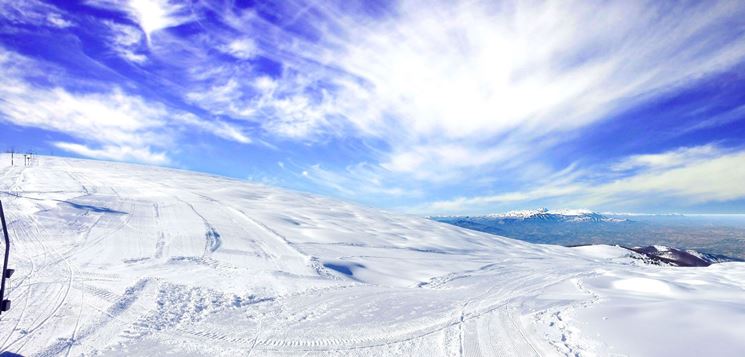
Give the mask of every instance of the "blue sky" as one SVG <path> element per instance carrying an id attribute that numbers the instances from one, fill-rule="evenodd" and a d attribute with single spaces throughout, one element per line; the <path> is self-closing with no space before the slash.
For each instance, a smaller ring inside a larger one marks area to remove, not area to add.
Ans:
<path id="1" fill-rule="evenodd" d="M 740 1 L 560 1 L 467 1 L 457 2 L 279 1 L 275 2 L 102 0 L 53 2 L 1 0 L 0 9 L 0 146 L 48 154 L 153 164 L 214 173 L 338 197 L 374 206 L 422 214 L 477 213 L 541 207 L 649 212 L 745 213 L 745 4 Z"/>

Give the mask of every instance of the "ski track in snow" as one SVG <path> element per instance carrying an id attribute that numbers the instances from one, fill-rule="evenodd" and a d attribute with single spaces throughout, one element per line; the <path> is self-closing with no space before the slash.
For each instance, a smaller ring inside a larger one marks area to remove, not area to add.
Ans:
<path id="1" fill-rule="evenodd" d="M 698 355 L 698 344 L 722 346 L 707 352 L 723 356 L 745 355 L 745 311 L 742 300 L 745 289 L 745 264 L 735 263 L 718 264 L 708 268 L 678 268 L 646 266 L 609 247 L 573 249 L 527 243 L 471 231 L 419 218 L 355 206 L 345 202 L 202 174 L 143 166 L 46 157 L 39 157 L 31 167 L 7 166 L 6 157 L 0 154 L 0 190 L 13 243 L 10 266 L 17 270 L 9 283 L 13 309 L 0 317 L 0 350 L 39 356 L 186 354 L 190 355 L 487 356 L 528 356 L 661 355 L 660 344 L 672 355 Z M 697 326 L 676 312 L 704 308 L 712 321 L 693 313 Z"/>

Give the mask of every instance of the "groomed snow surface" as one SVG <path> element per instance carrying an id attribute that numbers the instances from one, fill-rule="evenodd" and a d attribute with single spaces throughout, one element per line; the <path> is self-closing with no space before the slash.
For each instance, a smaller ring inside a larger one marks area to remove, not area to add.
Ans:
<path id="1" fill-rule="evenodd" d="M 9 157 L 0 156 L 0 190 L 13 242 L 11 265 L 16 271 L 9 289 L 14 308 L 0 316 L 0 350 L 27 355 L 189 355 L 484 356 L 610 356 L 745 356 L 745 263 L 724 263 L 705 268 L 650 267 L 628 257 L 628 250 L 606 246 L 570 248 L 532 244 L 467 230 L 421 218 L 384 212 L 317 196 L 196 173 L 132 165 L 46 157 L 38 157 L 31 167 L 9 166 Z"/>

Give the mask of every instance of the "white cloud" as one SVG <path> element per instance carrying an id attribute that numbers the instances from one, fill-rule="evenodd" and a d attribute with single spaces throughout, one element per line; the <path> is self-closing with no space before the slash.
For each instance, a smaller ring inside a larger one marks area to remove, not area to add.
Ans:
<path id="1" fill-rule="evenodd" d="M 62 11 L 54 5 L 38 0 L 10 1 L 0 1 L 0 19 L 7 23 L 14 24 L 29 24 L 34 26 L 47 27 L 53 27 L 59 29 L 63 29 L 74 25 Z"/>
<path id="2" fill-rule="evenodd" d="M 105 23 L 112 33 L 111 38 L 111 47 L 113 51 L 128 61 L 140 64 L 147 61 L 147 56 L 142 53 L 142 44 L 143 36 L 141 31 L 135 27 L 116 23 L 112 21 L 107 21 Z"/>
<path id="3" fill-rule="evenodd" d="M 106 145 L 99 149 L 91 148 L 85 145 L 65 142 L 54 142 L 53 145 L 63 150 L 75 153 L 83 156 L 100 159 L 122 161 L 131 161 L 155 164 L 166 164 L 170 161 L 166 154 L 162 152 L 154 152 L 147 148 L 139 148 L 127 146 Z"/>
<path id="4" fill-rule="evenodd" d="M 244 87 L 236 78 L 229 78 L 226 82 L 215 84 L 205 90 L 192 91 L 186 94 L 186 99 L 190 102 L 210 110 L 211 113 L 218 115 L 229 115 L 238 118 L 248 118 L 255 114 L 256 108 L 250 103 L 246 103 L 244 99 Z"/>
<path id="5" fill-rule="evenodd" d="M 21 84 L 13 87 L 12 91 L 4 90 L 0 92 L 3 99 L 2 112 L 8 120 L 18 125 L 38 127 L 44 129 L 62 132 L 103 142 L 122 143 L 141 145 L 153 140 L 156 135 L 151 130 L 160 126 L 163 118 L 167 113 L 165 107 L 149 102 L 137 97 L 128 96 L 118 89 L 109 93 L 81 94 L 72 93 L 62 88 L 40 89 Z"/>
<path id="6" fill-rule="evenodd" d="M 106 0 L 88 0 L 88 4 L 94 6 L 124 11 L 128 14 L 130 18 L 138 24 L 144 33 L 149 45 L 152 41 L 152 35 L 156 32 L 171 27 L 177 26 L 191 20 L 191 16 L 186 4 L 168 0 L 128 0 L 124 1 Z"/>
<path id="7" fill-rule="evenodd" d="M 380 169 L 375 166 L 365 163 L 358 164 L 347 166 L 341 174 L 332 170 L 324 169 L 320 164 L 312 165 L 307 169 L 302 171 L 301 175 L 312 182 L 318 187 L 330 189 L 335 193 L 351 199 L 359 200 L 360 196 L 375 195 L 382 195 L 390 197 L 413 197 L 421 195 L 421 191 L 416 189 L 408 189 L 385 181 Z"/>
<path id="8" fill-rule="evenodd" d="M 733 109 L 727 111 L 707 118 L 695 124 L 683 129 L 679 134 L 683 134 L 694 131 L 703 129 L 707 129 L 729 124 L 738 121 L 745 120 L 745 103 Z"/>
<path id="9" fill-rule="evenodd" d="M 328 118 L 329 110 L 324 103 L 319 104 L 315 103 L 305 95 L 295 95 L 285 98 L 271 100 L 271 106 L 262 107 L 264 111 L 270 111 L 270 118 L 263 123 L 263 128 L 277 135 L 290 138 L 303 139 L 311 138 L 320 127 L 329 127 Z"/>
<path id="10" fill-rule="evenodd" d="M 57 13 L 51 13 L 47 15 L 47 21 L 54 26 L 58 28 L 65 28 L 70 27 L 74 25 L 71 21 L 67 20 Z"/>
<path id="11" fill-rule="evenodd" d="M 254 81 L 253 86 L 260 91 L 263 95 L 267 96 L 271 96 L 276 90 L 278 86 L 276 81 L 271 78 L 267 76 L 260 76 Z"/>
<path id="12" fill-rule="evenodd" d="M 229 140 L 241 143 L 251 143 L 250 137 L 240 129 L 226 122 L 218 120 L 204 120 L 193 114 L 174 109 L 157 102 L 126 93 L 118 87 L 106 92 L 79 93 L 60 87 L 46 87 L 36 86 L 26 81 L 24 75 L 37 75 L 38 63 L 26 57 L 0 49 L 0 119 L 20 126 L 33 127 L 66 134 L 78 139 L 84 143 L 54 142 L 57 147 L 86 156 L 119 160 L 127 160 L 161 164 L 169 162 L 166 150 L 173 148 L 178 140 L 178 129 L 182 127 L 195 128 Z"/>
<path id="13" fill-rule="evenodd" d="M 193 127 L 196 127 L 219 137 L 232 141 L 245 144 L 252 143 L 251 139 L 243 130 L 236 126 L 216 119 L 211 121 L 203 120 L 190 113 L 179 115 L 173 116 L 173 119 Z"/>
<path id="14" fill-rule="evenodd" d="M 745 198 L 745 154 L 744 150 L 706 157 L 694 157 L 673 166 L 662 166 L 668 169 L 654 168 L 636 175 L 593 187 L 588 189 L 588 197 L 583 200 L 596 206 L 603 203 L 610 203 L 628 198 L 629 195 L 655 200 L 676 199 L 690 204 L 717 201 L 726 201 Z"/>
<path id="15" fill-rule="evenodd" d="M 300 73 L 286 73 L 279 80 L 262 75 L 251 81 L 242 81 L 234 76 L 230 76 L 223 82 L 214 83 L 204 90 L 193 90 L 185 95 L 188 101 L 208 110 L 214 114 L 230 116 L 259 124 L 266 132 L 270 132 L 273 136 L 308 141 L 312 141 L 326 135 L 341 134 L 342 119 L 338 117 L 337 107 L 333 102 L 333 97 L 323 88 L 308 88 L 312 80 Z"/>
<path id="16" fill-rule="evenodd" d="M 538 184 L 536 188 L 523 191 L 507 192 L 493 195 L 458 198 L 434 202 L 421 209 L 437 212 L 457 212 L 481 210 L 540 201 L 552 200 L 563 206 L 582 206 L 598 208 L 609 207 L 620 207 L 631 202 L 638 205 L 659 205 L 672 204 L 678 207 L 710 202 L 730 201 L 745 198 L 745 150 L 728 150 L 712 145 L 681 148 L 662 153 L 631 156 L 611 165 L 612 169 L 636 169 L 633 173 L 612 179 L 608 177 L 594 178 L 587 172 L 567 175 L 565 180 L 554 181 L 551 177 Z"/>
<path id="17" fill-rule="evenodd" d="M 726 1 L 672 5 L 649 1 L 563 2 L 484 1 L 419 3 L 398 1 L 385 10 L 387 15 L 372 17 L 338 9 L 326 2 L 314 1 L 301 5 L 286 2 L 281 8 L 296 27 L 308 32 L 301 35 L 260 17 L 257 12 L 238 10 L 227 4 L 202 4 L 208 13 L 219 14 L 229 31 L 209 27 L 209 37 L 193 37 L 180 41 L 181 51 L 199 54 L 191 57 L 189 81 L 183 92 L 188 102 L 212 113 L 258 124 L 266 137 L 323 143 L 325 138 L 348 137 L 380 143 L 367 159 L 385 182 L 413 181 L 442 188 L 457 182 L 476 182 L 485 187 L 503 177 L 519 180 L 535 171 L 551 172 L 550 149 L 574 137 L 584 127 L 606 120 L 613 114 L 689 86 L 702 79 L 728 69 L 745 59 L 745 39 L 742 33 L 729 31 L 745 14 L 745 7 Z M 526 184 L 509 182 L 510 188 L 521 189 L 520 193 L 495 194 L 477 204 L 569 195 L 585 187 L 583 182 L 570 182 L 570 186 L 532 189 Z M 261 40 L 261 56 L 282 65 L 280 72 L 269 76 L 243 61 L 227 62 L 190 46 L 196 39 L 200 46 L 235 52 L 235 57 L 256 56 L 256 39 Z M 672 169 L 675 156 L 696 153 L 671 153 L 669 157 L 638 157 L 603 169 L 642 172 L 654 165 L 659 169 Z M 335 190 L 342 194 L 358 186 L 348 169 L 324 169 L 323 176 L 334 177 Z M 670 161 L 666 166 L 655 161 Z"/>
<path id="18" fill-rule="evenodd" d="M 431 182 L 450 182 L 457 181 L 463 178 L 463 170 L 478 169 L 496 162 L 502 162 L 521 157 L 525 158 L 529 157 L 528 148 L 506 142 L 495 146 L 481 148 L 460 142 L 450 142 L 442 143 L 437 142 L 429 144 L 421 144 L 403 148 L 404 151 L 390 153 L 380 166 L 395 173 L 402 173 L 407 174 L 414 178 Z M 551 142 L 547 140 L 546 142 L 537 144 L 531 149 L 536 150 Z M 504 165 L 503 169 L 514 165 Z"/>
<path id="19" fill-rule="evenodd" d="M 209 99 L 194 102 L 204 108 L 258 122 L 268 134 L 306 141 L 325 136 L 354 136 L 384 141 L 387 150 L 379 153 L 379 164 L 395 174 L 426 181 L 443 181 L 443 177 L 464 178 L 479 170 L 513 164 L 516 154 L 524 161 L 538 160 L 544 151 L 569 137 L 569 133 L 662 94 L 675 91 L 745 60 L 745 39 L 741 33 L 728 30 L 745 15 L 745 8 L 734 2 L 724 1 L 674 5 L 644 1 L 616 1 L 597 3 L 574 1 L 552 2 L 507 1 L 498 4 L 486 1 L 417 3 L 401 1 L 390 6 L 384 18 L 339 11 L 332 5 L 318 1 L 298 6 L 286 4 L 287 17 L 308 29 L 311 35 L 300 36 L 261 18 L 258 14 L 215 5 L 209 8 L 221 14 L 225 23 L 233 27 L 235 41 L 262 34 L 262 55 L 283 65 L 283 73 L 262 83 L 255 79 L 259 74 L 219 66 L 228 79 L 238 79 L 228 96 L 223 92 L 226 79 L 196 91 Z M 199 63 L 208 68 L 210 58 Z"/>
<path id="20" fill-rule="evenodd" d="M 122 10 L 137 26 L 111 26 L 116 53 L 131 62 L 142 63 L 150 56 L 158 65 L 150 79 L 208 113 L 209 121 L 123 92 L 77 93 L 67 89 L 45 90 L 7 80 L 2 94 L 17 102 L 18 92 L 40 101 L 43 113 L 48 105 L 60 105 L 72 117 L 86 118 L 110 108 L 112 115 L 136 115 L 141 128 L 114 128 L 101 135 L 106 142 L 86 143 L 86 147 L 101 151 L 119 135 L 132 147 L 161 149 L 150 136 L 170 137 L 173 128 L 192 127 L 241 143 L 288 139 L 314 143 L 333 136 L 375 143 L 364 164 L 381 182 L 426 181 L 435 185 L 489 180 L 489 176 L 519 176 L 552 169 L 544 154 L 583 128 L 663 94 L 670 94 L 744 61 L 745 51 L 744 33 L 730 30 L 745 16 L 745 6 L 724 0 L 690 4 L 665 4 L 649 1 L 576 2 L 483 1 L 418 3 L 400 1 L 389 6 L 384 17 L 341 11 L 327 2 L 285 3 L 279 7 L 284 22 L 270 21 L 250 10 L 239 10 L 230 2 L 199 2 L 184 4 L 163 0 L 89 0 L 92 5 Z M 606 168 L 618 179 L 691 167 L 692 162 L 730 154 L 712 146 L 630 157 Z M 516 187 L 519 192 L 491 194 L 474 203 L 484 205 L 503 201 L 520 202 L 538 197 L 557 197 L 574 194 L 567 187 L 580 191 L 588 185 L 583 181 L 567 181 L 568 187 L 541 185 Z M 307 169 L 307 174 L 332 179 L 340 192 L 360 184 L 352 164 L 340 169 Z M 88 124 L 57 124 L 47 120 L 33 123 L 12 117 L 17 121 L 71 133 L 84 133 Z M 161 31 L 197 19 L 203 33 Z M 703 126 L 732 122 L 739 111 L 730 116 L 710 120 Z M 271 60 L 272 71 L 264 72 L 265 58 Z M 262 61 L 235 61 L 260 57 Z M 147 113 L 160 108 L 162 113 Z"/>
<path id="21" fill-rule="evenodd" d="M 56 146 L 79 154 L 99 158 L 123 159 L 141 161 L 159 164 L 167 161 L 165 154 L 152 152 L 149 146 L 157 142 L 162 149 L 169 140 L 168 136 L 161 131 L 163 118 L 168 113 L 163 106 L 147 102 L 137 97 L 131 97 L 118 90 L 109 93 L 97 94 L 73 94 L 61 88 L 41 89 L 21 85 L 13 88 L 13 92 L 0 89 L 0 96 L 3 100 L 0 110 L 5 120 L 17 125 L 33 127 L 64 133 L 75 137 L 87 142 L 104 144 L 104 148 L 95 150 L 82 145 L 67 143 L 57 143 Z"/>
<path id="22" fill-rule="evenodd" d="M 586 188 L 578 185 L 560 186 L 552 185 L 522 192 L 510 192 L 501 194 L 484 196 L 470 197 L 460 197 L 449 200 L 436 201 L 426 206 L 426 210 L 430 212 L 462 212 L 468 210 L 473 211 L 488 208 L 491 206 L 508 205 L 523 202 L 528 202 L 536 200 L 575 194 Z"/>
<path id="23" fill-rule="evenodd" d="M 258 54 L 258 50 L 257 45 L 255 41 L 249 38 L 240 38 L 232 41 L 228 44 L 220 47 L 220 50 L 226 53 L 239 59 L 248 59 L 252 58 Z"/>
<path id="24" fill-rule="evenodd" d="M 722 155 L 722 150 L 714 145 L 703 145 L 705 146 L 685 147 L 667 152 L 655 154 L 644 154 L 631 156 L 613 165 L 611 169 L 615 171 L 622 171 L 642 168 L 651 169 L 665 169 L 687 165 L 695 162 L 717 158 Z"/>

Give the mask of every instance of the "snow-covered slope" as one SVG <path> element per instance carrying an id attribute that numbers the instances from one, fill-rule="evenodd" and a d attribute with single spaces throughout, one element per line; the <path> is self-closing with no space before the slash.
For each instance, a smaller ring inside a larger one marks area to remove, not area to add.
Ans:
<path id="1" fill-rule="evenodd" d="M 628 257 L 628 250 L 600 245 L 575 249 L 526 243 L 419 218 L 369 209 L 331 199 L 196 173 L 132 165 L 43 157 L 38 158 L 31 168 L 3 166 L 10 161 L 0 155 L 0 190 L 14 244 L 11 266 L 18 269 L 11 282 L 12 310 L 0 316 L 0 349 L 26 355 L 252 355 L 427 356 L 456 355 L 476 356 L 585 355 L 742 355 L 745 351 L 745 263 L 726 263 L 692 269 L 645 265 Z"/>

